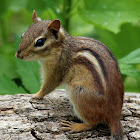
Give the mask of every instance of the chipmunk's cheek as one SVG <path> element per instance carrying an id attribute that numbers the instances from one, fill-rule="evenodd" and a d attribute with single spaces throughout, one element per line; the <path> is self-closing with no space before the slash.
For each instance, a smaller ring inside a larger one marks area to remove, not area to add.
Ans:
<path id="1" fill-rule="evenodd" d="M 33 61 L 38 60 L 38 57 L 33 53 L 28 53 L 27 55 L 27 53 L 23 55 L 23 59 L 21 60 L 28 61 Z"/>

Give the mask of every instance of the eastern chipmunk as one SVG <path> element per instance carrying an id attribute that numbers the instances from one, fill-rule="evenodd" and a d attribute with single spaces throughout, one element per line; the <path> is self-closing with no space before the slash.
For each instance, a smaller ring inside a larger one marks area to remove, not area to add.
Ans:
<path id="1" fill-rule="evenodd" d="M 108 124 L 111 129 L 111 133 L 112 139 L 119 140 L 123 140 L 123 133 L 121 124 L 120 120 L 123 102 L 124 91 L 124 87 L 121 76 L 118 64 L 115 58 L 110 51 L 105 45 L 98 41 L 90 38 L 84 37 L 75 37 L 68 34 L 63 28 L 59 20 L 39 20 L 35 11 L 33 11 L 33 23 L 26 31 L 22 36 L 21 42 L 18 50 L 16 56 L 21 59 L 26 61 L 30 61 L 37 60 L 41 64 L 42 85 L 40 91 L 35 94 L 32 98 L 37 98 L 41 99 L 52 91 L 57 87 L 62 84 L 66 84 L 68 93 L 69 99 L 73 106 L 74 111 L 78 118 L 84 122 L 82 123 L 71 123 L 67 121 L 63 121 L 62 126 L 63 124 L 62 130 L 68 130 L 72 132 L 78 132 L 90 129 L 95 125 L 99 123 L 103 123 Z"/>

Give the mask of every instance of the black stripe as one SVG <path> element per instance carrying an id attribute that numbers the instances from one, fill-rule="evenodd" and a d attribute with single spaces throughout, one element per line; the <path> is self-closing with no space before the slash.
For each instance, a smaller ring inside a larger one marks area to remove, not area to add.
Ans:
<path id="1" fill-rule="evenodd" d="M 89 52 L 95 57 L 96 57 L 97 60 L 99 64 L 104 75 L 104 77 L 108 78 L 107 77 L 107 73 L 106 68 L 104 64 L 99 55 L 99 54 L 96 53 L 96 52 L 89 48 L 80 48 L 79 52 L 80 51 L 84 51 L 84 50 Z"/>
<path id="2" fill-rule="evenodd" d="M 112 53 L 111 52 L 106 45 L 105 45 L 99 41 L 95 40 L 94 41 L 96 42 L 100 45 L 104 47 L 110 55 L 115 62 L 116 62 L 116 60 Z"/>
<path id="3" fill-rule="evenodd" d="M 104 47 L 111 57 L 114 61 L 116 66 L 116 69 L 119 70 L 119 68 L 118 63 L 116 59 L 112 53 L 108 48 L 108 47 L 99 41 L 95 40 L 93 41 L 96 42 L 100 45 Z"/>
<path id="4" fill-rule="evenodd" d="M 114 61 L 115 61 L 116 69 L 120 71 L 117 60 L 116 59 L 111 52 L 105 45 L 104 47 L 108 52 Z"/>

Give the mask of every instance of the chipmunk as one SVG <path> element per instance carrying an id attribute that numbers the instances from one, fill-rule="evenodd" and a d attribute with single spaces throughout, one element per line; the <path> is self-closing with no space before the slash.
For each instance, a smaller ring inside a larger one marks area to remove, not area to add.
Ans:
<path id="1" fill-rule="evenodd" d="M 121 76 L 118 64 L 115 58 L 109 49 L 102 43 L 98 41 L 91 38 L 83 37 L 75 37 L 70 35 L 65 31 L 61 25 L 60 20 L 56 19 L 52 21 L 50 20 L 39 20 L 35 11 L 33 11 L 32 19 L 33 23 L 25 32 L 22 36 L 21 42 L 18 50 L 16 54 L 17 57 L 25 61 L 32 61 L 37 60 L 41 64 L 41 68 L 42 84 L 40 91 L 36 93 L 33 97 L 34 98 L 42 99 L 46 95 L 53 91 L 57 87 L 62 84 L 66 84 L 67 88 L 69 99 L 73 106 L 74 111 L 77 116 L 84 123 L 72 123 L 67 121 L 63 121 L 62 124 L 63 125 L 62 130 L 66 131 L 68 130 L 71 132 L 79 132 L 90 129 L 99 123 L 103 123 L 107 124 L 111 129 L 111 133 L 112 139 L 119 140 L 123 140 L 123 132 L 120 120 L 123 102 L 124 92 L 124 87 Z"/>

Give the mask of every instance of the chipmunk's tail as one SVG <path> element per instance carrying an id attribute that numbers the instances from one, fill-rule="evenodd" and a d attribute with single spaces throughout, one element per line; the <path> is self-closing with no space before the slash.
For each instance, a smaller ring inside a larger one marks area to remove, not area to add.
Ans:
<path id="1" fill-rule="evenodd" d="M 123 140 L 123 131 L 122 126 L 120 120 L 114 122 L 113 120 L 113 123 L 110 124 L 111 132 L 111 140 Z"/>

